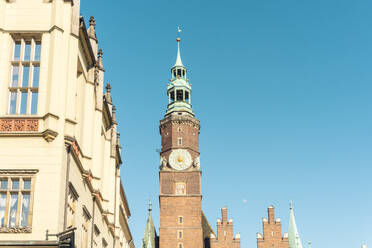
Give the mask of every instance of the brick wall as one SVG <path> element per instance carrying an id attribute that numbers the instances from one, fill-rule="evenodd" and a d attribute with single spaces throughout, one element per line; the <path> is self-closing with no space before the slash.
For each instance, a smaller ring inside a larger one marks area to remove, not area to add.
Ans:
<path id="1" fill-rule="evenodd" d="M 268 209 L 268 220 L 267 218 L 263 218 L 263 236 L 261 233 L 257 233 L 257 248 L 287 248 L 289 247 L 288 240 L 288 235 L 285 233 L 282 237 L 281 222 L 280 218 L 275 219 L 274 207 L 270 206 Z"/>
<path id="2" fill-rule="evenodd" d="M 160 217 L 159 240 L 159 248 L 178 248 L 180 243 L 186 248 L 190 247 L 201 248 L 203 247 L 203 241 L 201 207 L 201 196 L 164 196 L 160 195 Z M 182 237 L 178 236 L 180 231 L 182 232 Z M 182 216 L 182 223 L 178 220 Z"/>
<path id="3" fill-rule="evenodd" d="M 225 207 L 221 209 L 222 221 L 221 219 L 217 219 L 217 236 L 216 238 L 213 234 L 210 238 L 210 247 L 213 248 L 240 248 L 240 234 L 235 235 L 235 238 L 233 235 L 233 221 L 232 219 L 228 220 L 227 212 L 227 208 Z"/>
<path id="4" fill-rule="evenodd" d="M 172 115 L 165 117 L 160 123 L 161 144 L 161 155 L 166 157 L 167 159 L 172 149 L 187 149 L 191 154 L 193 159 L 199 156 L 199 141 L 198 137 L 200 130 L 199 121 L 195 118 L 189 115 L 178 115 L 172 114 Z M 182 144 L 180 145 L 178 140 L 180 137 L 182 140 Z"/>

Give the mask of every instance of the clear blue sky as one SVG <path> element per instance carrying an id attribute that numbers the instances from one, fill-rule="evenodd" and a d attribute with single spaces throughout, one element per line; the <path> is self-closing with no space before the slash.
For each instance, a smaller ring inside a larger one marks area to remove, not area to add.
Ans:
<path id="1" fill-rule="evenodd" d="M 130 223 L 136 246 L 140 248 L 147 216 L 147 203 L 150 196 L 154 204 L 153 218 L 158 229 L 159 223 L 158 195 L 159 191 L 158 173 L 159 157 L 155 149 L 160 148 L 159 121 L 164 115 L 167 103 L 166 86 L 170 68 L 176 60 L 176 29 L 179 24 L 182 28 L 182 60 L 189 70 L 190 81 L 193 87 L 192 100 L 194 110 L 201 123 L 200 146 L 202 171 L 203 208 L 213 228 L 222 206 L 227 205 L 230 216 L 234 219 L 236 231 L 241 233 L 242 248 L 256 248 L 256 232 L 262 232 L 261 218 L 267 215 L 267 206 L 275 204 L 277 216 L 282 218 L 284 229 L 288 228 L 289 214 L 288 201 L 293 200 L 298 228 L 304 243 L 311 240 L 314 248 L 325 247 L 352 248 L 365 243 L 372 248 L 372 69 L 372 1 L 368 0 L 287 0 L 173 1 L 153 0 L 112 1 L 82 0 L 81 11 L 87 23 L 91 14 L 96 18 L 99 43 L 104 52 L 105 80 L 112 84 L 114 101 L 117 106 L 123 153 L 122 179 L 132 212 Z"/>

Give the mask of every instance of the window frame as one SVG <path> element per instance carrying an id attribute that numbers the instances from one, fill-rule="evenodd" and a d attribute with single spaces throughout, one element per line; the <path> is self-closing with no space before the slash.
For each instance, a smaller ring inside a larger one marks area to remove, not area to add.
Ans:
<path id="1" fill-rule="evenodd" d="M 177 239 L 183 239 L 183 230 L 178 230 L 177 233 Z"/>
<path id="2" fill-rule="evenodd" d="M 0 170 L 0 181 L 7 181 L 7 185 L 6 189 L 0 187 L 0 195 L 6 195 L 4 214 L 4 224 L 0 226 L 0 233 L 7 233 L 11 230 L 17 229 L 18 232 L 23 233 L 30 233 L 32 229 L 33 206 L 34 198 L 34 193 L 35 181 L 37 170 L 33 170 L 29 171 L 23 170 L 21 172 L 15 171 L 4 170 Z M 12 194 L 16 194 L 17 196 L 16 218 L 14 227 L 10 225 L 10 213 L 11 209 L 10 203 Z M 24 195 L 29 195 L 29 203 L 27 217 L 27 223 L 24 227 L 21 222 L 22 222 L 23 200 Z M 19 179 L 18 188 L 13 189 L 12 180 Z M 30 182 L 29 188 L 25 188 L 25 182 L 31 181 Z"/>
<path id="3" fill-rule="evenodd" d="M 38 114 L 39 97 L 40 77 L 42 41 L 40 36 L 18 34 L 12 34 L 12 47 L 13 47 L 10 59 L 10 73 L 8 87 L 8 92 L 7 115 L 31 115 L 33 116 Z M 29 60 L 25 60 L 26 49 L 26 45 L 29 41 L 30 45 L 30 56 Z M 19 58 L 15 58 L 16 44 L 20 44 Z M 27 84 L 23 84 L 25 68 L 28 68 Z M 14 67 L 18 67 L 17 78 L 17 83 L 13 82 L 13 77 L 15 74 Z M 34 82 L 35 71 L 38 71 L 38 80 L 36 87 Z M 15 102 L 13 106 L 12 93 L 15 93 Z M 38 56 L 36 60 L 36 51 L 39 50 Z M 25 106 L 22 101 L 27 100 Z M 39 49 L 37 49 L 37 45 L 39 45 Z"/>

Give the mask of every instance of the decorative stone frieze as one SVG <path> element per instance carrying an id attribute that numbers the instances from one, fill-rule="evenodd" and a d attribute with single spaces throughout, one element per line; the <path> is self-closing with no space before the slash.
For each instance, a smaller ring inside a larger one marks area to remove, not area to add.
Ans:
<path id="1" fill-rule="evenodd" d="M 21 118 L 10 119 L 6 118 L 8 119 L 0 119 L 0 132 L 37 132 L 39 128 L 39 120 L 37 119 L 19 119 Z"/>
<path id="2" fill-rule="evenodd" d="M 32 232 L 32 228 L 30 227 L 0 227 L 0 233 L 30 233 Z"/>

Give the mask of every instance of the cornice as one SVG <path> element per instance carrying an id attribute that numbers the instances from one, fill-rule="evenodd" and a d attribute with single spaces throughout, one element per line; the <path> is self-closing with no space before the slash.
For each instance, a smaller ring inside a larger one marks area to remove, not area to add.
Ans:
<path id="1" fill-rule="evenodd" d="M 200 194 L 189 194 L 183 195 L 167 194 L 159 194 L 159 197 L 202 197 L 202 195 Z"/>
<path id="2" fill-rule="evenodd" d="M 39 170 L 37 169 L 0 169 L 0 174 L 35 174 L 39 172 Z"/>
<path id="3" fill-rule="evenodd" d="M 35 34 L 46 33 L 50 33 L 56 30 L 62 33 L 64 32 L 64 29 L 60 27 L 57 25 L 53 25 L 48 29 L 30 30 L 21 30 L 8 29 L 0 28 L 0 31 L 8 33 L 16 34 L 18 33 Z"/>
<path id="4" fill-rule="evenodd" d="M 96 63 L 96 58 L 93 51 L 89 38 L 84 20 L 84 18 L 82 17 L 80 17 L 80 28 L 79 28 L 81 36 L 79 34 L 79 37 L 84 45 L 83 47 L 84 49 L 84 54 L 86 55 L 87 59 L 87 61 L 91 61 L 90 66 L 94 66 Z"/>
<path id="5" fill-rule="evenodd" d="M 55 30 L 60 31 L 62 33 L 64 33 L 64 30 L 60 27 L 56 25 L 55 25 L 51 26 L 51 27 L 47 32 L 51 33 L 52 32 Z"/>
<path id="6" fill-rule="evenodd" d="M 171 147 L 161 151 L 160 155 L 162 155 L 168 151 L 172 150 L 173 149 L 178 149 L 182 148 L 183 149 L 187 149 L 192 151 L 198 154 L 199 156 L 200 154 L 200 152 L 196 150 L 191 147 L 187 146 L 182 146 L 184 147 L 180 147 L 174 148 L 176 147 Z"/>
<path id="7" fill-rule="evenodd" d="M 164 119 L 160 120 L 160 129 L 165 128 L 167 125 L 172 124 L 191 124 L 193 125 L 200 130 L 200 121 L 194 117 L 187 115 L 167 115 Z"/>

